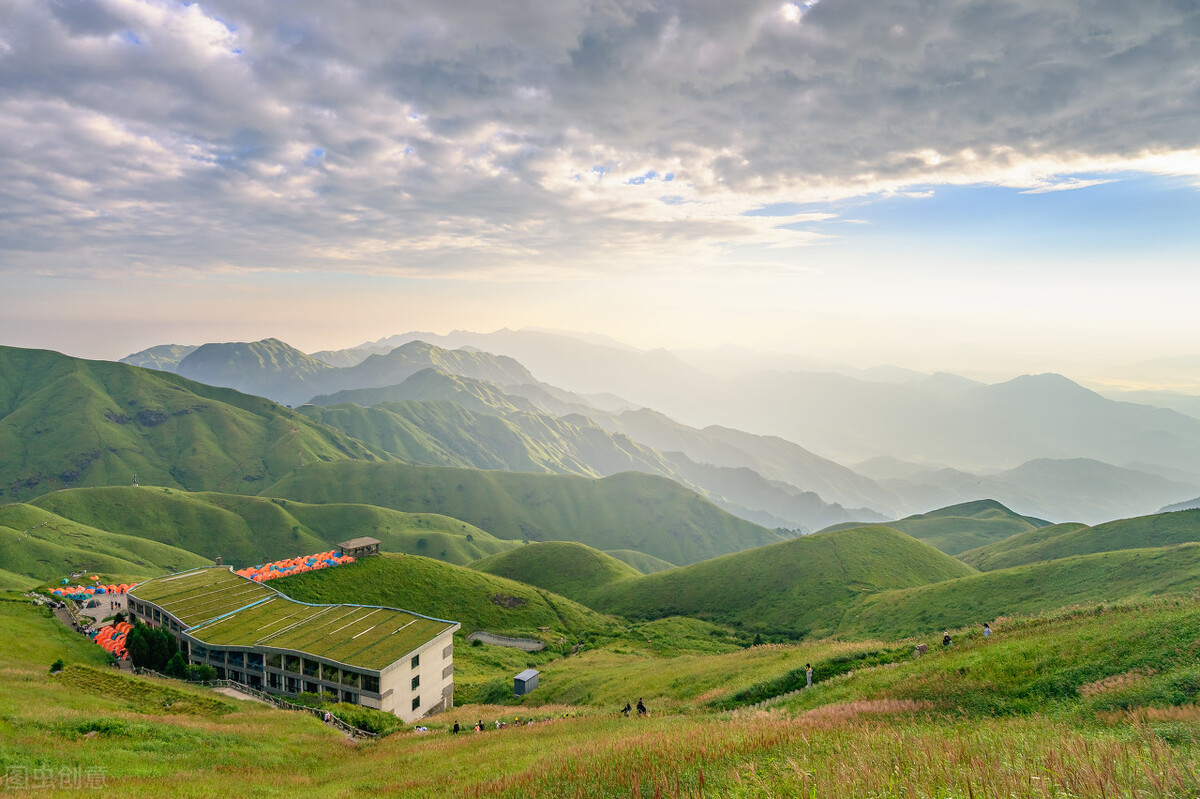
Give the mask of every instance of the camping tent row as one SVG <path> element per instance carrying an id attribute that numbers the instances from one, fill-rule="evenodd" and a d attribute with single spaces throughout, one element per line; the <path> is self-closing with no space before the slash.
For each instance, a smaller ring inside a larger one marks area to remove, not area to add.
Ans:
<path id="1" fill-rule="evenodd" d="M 306 556 L 276 561 L 262 565 L 244 568 L 234 573 L 257 582 L 267 581 L 280 577 L 312 571 L 355 562 L 355 558 L 350 556 L 339 556 L 335 550 Z"/>
<path id="2" fill-rule="evenodd" d="M 120 659 L 128 659 L 125 644 L 126 637 L 133 625 L 127 621 L 116 625 L 106 625 L 94 633 L 94 642 Z"/>
<path id="3" fill-rule="evenodd" d="M 98 594 L 125 594 L 137 584 L 113 584 L 93 586 L 78 585 L 74 586 L 68 585 L 53 589 L 51 593 L 56 596 L 81 600 L 87 600 Z"/>

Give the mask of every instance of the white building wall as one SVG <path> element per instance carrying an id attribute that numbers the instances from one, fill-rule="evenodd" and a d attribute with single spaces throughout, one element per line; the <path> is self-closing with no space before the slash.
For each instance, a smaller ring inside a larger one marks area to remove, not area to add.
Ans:
<path id="1" fill-rule="evenodd" d="M 440 712 L 452 706 L 453 668 L 453 633 L 460 628 L 457 624 L 425 645 L 387 667 L 380 675 L 381 709 L 392 713 L 408 723 L 435 712 Z M 419 707 L 413 709 L 412 700 L 420 697 Z M 414 689 L 412 685 L 413 678 L 419 678 L 419 685 Z M 414 657 L 419 661 L 415 667 L 411 664 Z"/>

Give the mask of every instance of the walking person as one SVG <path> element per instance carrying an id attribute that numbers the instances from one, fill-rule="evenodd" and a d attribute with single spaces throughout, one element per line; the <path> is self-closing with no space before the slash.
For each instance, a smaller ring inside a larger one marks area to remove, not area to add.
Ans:
<path id="1" fill-rule="evenodd" d="M 983 635 L 986 640 L 990 638 L 992 632 L 990 627 L 988 623 L 984 623 L 983 628 Z"/>
<path id="2" fill-rule="evenodd" d="M 640 697 L 636 705 L 638 716 L 648 716 L 648 711 L 641 698 Z"/>
<path id="3" fill-rule="evenodd" d="M 806 688 L 812 687 L 813 681 L 813 669 L 810 663 L 806 663 L 805 671 L 806 675 Z"/>
<path id="4" fill-rule="evenodd" d="M 621 712 L 622 712 L 625 717 L 629 717 L 630 713 L 632 709 L 631 705 L 627 702 Z"/>

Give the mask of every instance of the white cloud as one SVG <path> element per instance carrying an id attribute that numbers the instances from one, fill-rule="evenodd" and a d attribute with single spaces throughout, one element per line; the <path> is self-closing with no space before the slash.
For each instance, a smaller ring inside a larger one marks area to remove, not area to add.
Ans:
<path id="1" fill-rule="evenodd" d="M 653 0 L 601 3 L 543 0 L 520 7 L 481 2 L 324 3 L 304 0 L 285 4 L 227 0 L 187 4 L 157 0 L 14 0 L 0 30 L 0 166 L 7 178 L 0 190 L 1 263 L 22 269 L 31 251 L 50 269 L 88 271 L 104 260 L 194 268 L 338 269 L 409 274 L 590 274 L 721 259 L 737 246 L 784 248 L 821 244 L 820 219 L 755 218 L 744 214 L 768 203 L 811 202 L 884 193 L 919 194 L 941 184 L 993 183 L 1038 192 L 1083 188 L 1124 169 L 1199 176 L 1197 16 L 1166 0 L 1100 5 L 1080 2 L 981 4 L 947 0 L 878 4 L 860 0 L 686 4 Z"/>

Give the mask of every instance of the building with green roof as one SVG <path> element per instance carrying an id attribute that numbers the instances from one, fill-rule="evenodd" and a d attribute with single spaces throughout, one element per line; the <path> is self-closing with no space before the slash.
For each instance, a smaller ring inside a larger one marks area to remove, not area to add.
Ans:
<path id="1" fill-rule="evenodd" d="M 190 663 L 212 665 L 220 677 L 278 694 L 329 692 L 342 701 L 384 710 L 410 721 L 453 707 L 453 634 L 461 625 L 393 608 L 350 605 L 314 605 L 295 601 L 267 585 L 237 575 L 228 567 L 209 567 L 156 578 L 140 584 L 129 592 L 129 611 L 144 622 L 173 631 Z"/>

